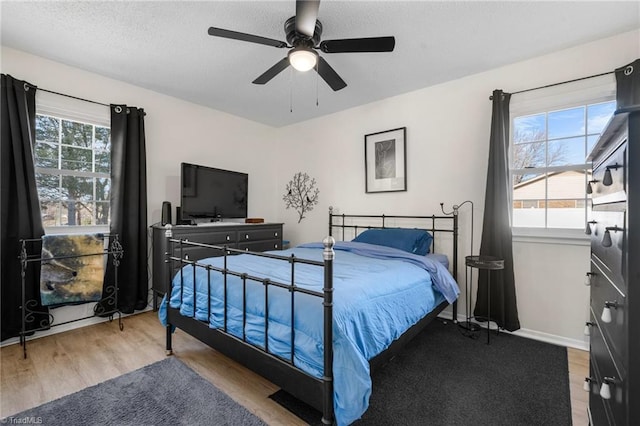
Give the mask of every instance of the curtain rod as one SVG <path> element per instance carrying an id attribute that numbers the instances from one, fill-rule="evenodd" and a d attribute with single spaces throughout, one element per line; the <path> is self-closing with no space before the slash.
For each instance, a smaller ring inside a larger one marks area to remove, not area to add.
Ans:
<path id="1" fill-rule="evenodd" d="M 66 94 L 50 90 L 45 89 L 32 85 L 28 83 L 24 83 L 37 90 L 38 90 L 70 98 L 95 104 L 110 107 L 111 105 L 95 101 L 82 98 L 71 95 Z"/>
<path id="2" fill-rule="evenodd" d="M 34 88 L 38 90 L 54 94 L 70 98 L 103 106 L 110 108 L 112 106 L 109 104 L 107 104 L 83 98 L 77 97 L 75 96 L 62 93 L 40 88 L 29 84 L 29 86 Z M 146 112 L 143 112 L 143 115 L 146 116 Z M 127 108 L 127 114 L 129 110 Z M 24 83 L 27 84 L 29 83 Z"/>
<path id="3" fill-rule="evenodd" d="M 527 92 L 546 88 L 553 87 L 559 85 L 575 82 L 579 81 L 598 77 L 614 73 L 616 71 L 611 71 L 598 74 L 583 77 L 575 79 L 565 81 L 551 84 L 543 86 L 532 88 L 514 92 L 510 93 L 513 95 Z M 489 100 L 493 100 L 493 96 L 489 96 Z"/>
<path id="4" fill-rule="evenodd" d="M 71 95 L 61 93 L 45 89 L 39 88 L 36 89 L 39 90 L 50 93 L 78 100 L 87 102 L 104 106 L 109 107 L 110 107 L 110 105 L 95 101 L 82 98 Z"/>

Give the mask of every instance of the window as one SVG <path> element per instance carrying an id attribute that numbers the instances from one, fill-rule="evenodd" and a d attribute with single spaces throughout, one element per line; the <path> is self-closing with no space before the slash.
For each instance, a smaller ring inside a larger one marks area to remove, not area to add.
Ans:
<path id="1" fill-rule="evenodd" d="M 600 99 L 584 100 L 559 107 L 549 107 L 524 113 L 512 112 L 510 161 L 512 196 L 512 226 L 518 228 L 584 229 L 587 212 L 587 203 L 586 184 L 590 177 L 590 165 L 586 163 L 586 157 L 596 142 L 601 132 L 615 110 L 615 102 L 610 95 Z"/>
<path id="2" fill-rule="evenodd" d="M 111 187 L 110 172 L 110 127 L 106 125 L 104 116 L 97 120 L 93 120 L 85 115 L 78 118 L 68 113 L 41 105 L 37 105 L 36 124 L 36 138 L 34 153 L 36 180 L 44 228 L 67 226 L 92 226 L 105 227 L 109 226 L 110 210 L 110 191 Z"/>

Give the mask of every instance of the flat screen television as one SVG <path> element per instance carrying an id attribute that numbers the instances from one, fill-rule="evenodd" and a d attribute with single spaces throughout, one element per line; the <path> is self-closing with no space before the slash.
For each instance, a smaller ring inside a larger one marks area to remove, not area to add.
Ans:
<path id="1" fill-rule="evenodd" d="M 247 218 L 248 184 L 248 174 L 239 172 L 225 170 L 187 163 L 181 163 L 181 218 L 183 222 L 209 222 L 229 218 Z"/>

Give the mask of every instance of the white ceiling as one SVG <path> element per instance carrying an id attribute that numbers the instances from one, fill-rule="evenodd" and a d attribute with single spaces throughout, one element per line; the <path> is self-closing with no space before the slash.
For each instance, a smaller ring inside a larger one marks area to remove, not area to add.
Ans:
<path id="1" fill-rule="evenodd" d="M 584 1 L 464 1 L 321 1 L 318 19 L 323 23 L 323 40 L 394 35 L 397 47 L 390 53 L 358 53 L 322 54 L 349 86 L 335 93 L 313 71 L 304 74 L 287 69 L 264 86 L 251 84 L 253 80 L 286 55 L 285 49 L 208 36 L 207 28 L 213 26 L 285 41 L 283 22 L 295 14 L 295 1 L 166 1 L 16 2 L 1 0 L 1 44 L 7 46 L 202 105 L 274 126 L 287 125 L 458 78 L 620 33 L 640 28 L 640 1 Z"/>

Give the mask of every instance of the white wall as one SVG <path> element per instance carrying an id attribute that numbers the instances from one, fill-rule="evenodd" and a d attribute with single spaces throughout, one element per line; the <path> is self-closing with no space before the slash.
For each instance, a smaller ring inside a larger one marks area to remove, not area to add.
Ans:
<path id="1" fill-rule="evenodd" d="M 424 89 L 280 129 L 278 136 L 279 165 L 278 170 L 278 185 L 281 194 L 295 172 L 303 171 L 316 178 L 320 192 L 320 202 L 301 224 L 297 224 L 295 212 L 284 208 L 284 203 L 279 204 L 281 217 L 286 221 L 285 235 L 294 243 L 322 239 L 327 232 L 327 209 L 331 204 L 342 213 L 428 214 L 440 212 L 440 201 L 448 207 L 468 199 L 475 203 L 475 253 L 477 253 L 481 234 L 491 116 L 490 95 L 495 88 L 512 92 L 613 70 L 636 59 L 640 54 L 639 32 L 635 31 L 614 37 Z M 523 331 L 541 338 L 586 348 L 582 333 L 588 310 L 588 288 L 581 283 L 588 268 L 589 248 L 584 244 L 571 245 L 535 242 L 514 241 L 514 258 L 519 315 Z M 407 126 L 407 148 L 408 188 L 406 192 L 366 194 L 364 184 L 364 134 Z M 461 257 L 470 253 L 469 208 L 461 210 Z M 462 261 L 457 275 L 464 278 L 464 266 Z"/>
<path id="2" fill-rule="evenodd" d="M 173 208 L 173 216 L 175 221 L 175 207 L 180 203 L 180 162 L 188 162 L 249 173 L 249 215 L 263 217 L 270 221 L 278 220 L 278 192 L 276 184 L 276 156 L 273 128 L 225 113 L 207 108 L 81 70 L 2 46 L 1 51 L 1 71 L 45 89 L 107 104 L 113 103 L 130 105 L 142 108 L 146 111 L 145 126 L 146 138 L 148 199 L 148 225 L 159 222 L 161 218 L 161 204 L 165 200 L 171 201 Z M 57 323 L 92 315 L 92 304 L 59 308 L 53 311 Z M 56 332 L 64 329 L 98 321 L 91 319 L 80 324 L 76 323 L 51 330 Z"/>

